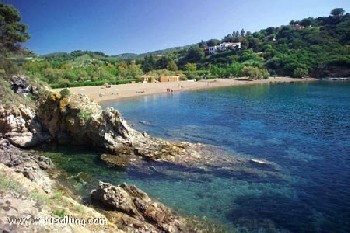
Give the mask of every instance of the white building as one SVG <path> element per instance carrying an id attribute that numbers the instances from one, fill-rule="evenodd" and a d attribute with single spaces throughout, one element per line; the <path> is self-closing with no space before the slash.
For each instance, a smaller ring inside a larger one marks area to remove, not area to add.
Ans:
<path id="1" fill-rule="evenodd" d="M 209 54 L 215 54 L 219 52 L 225 51 L 226 49 L 231 48 L 241 49 L 241 42 L 234 43 L 230 42 L 224 42 L 219 45 L 208 47 Z"/>

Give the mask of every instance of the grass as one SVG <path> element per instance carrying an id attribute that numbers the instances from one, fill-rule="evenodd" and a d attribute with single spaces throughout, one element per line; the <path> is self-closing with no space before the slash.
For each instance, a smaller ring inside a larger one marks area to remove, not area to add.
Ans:
<path id="1" fill-rule="evenodd" d="M 6 190 L 8 191 L 23 192 L 23 190 L 20 184 L 17 182 L 8 178 L 5 174 L 1 173 L 0 174 L 0 189 Z"/>
<path id="2" fill-rule="evenodd" d="M 53 210 L 52 214 L 62 219 L 63 217 L 64 219 L 65 213 L 65 209 L 57 209 Z"/>
<path id="3" fill-rule="evenodd" d="M 88 112 L 84 111 L 80 111 L 78 114 L 78 116 L 86 121 L 90 120 L 92 116 L 92 114 Z"/>
<path id="4" fill-rule="evenodd" d="M 9 179 L 5 174 L 1 173 L 0 174 L 0 189 L 28 195 L 29 198 L 38 202 L 42 204 L 47 204 L 51 202 L 50 198 L 47 195 L 36 190 L 33 190 L 29 192 L 25 191 L 21 184 L 17 182 L 12 179 Z"/>
<path id="5" fill-rule="evenodd" d="M 38 190 L 34 190 L 30 192 L 29 195 L 30 198 L 37 201 L 42 204 L 49 204 L 52 200 L 48 197 L 49 196 L 45 194 L 37 191 Z"/>
<path id="6" fill-rule="evenodd" d="M 13 90 L 11 88 L 10 82 L 5 78 L 1 76 L 0 77 L 0 104 L 2 104 L 5 106 L 10 106 L 8 107 L 14 106 L 18 107 L 21 104 L 29 106 L 33 106 L 34 104 L 30 96 L 24 96 L 17 94 L 15 94 Z"/>

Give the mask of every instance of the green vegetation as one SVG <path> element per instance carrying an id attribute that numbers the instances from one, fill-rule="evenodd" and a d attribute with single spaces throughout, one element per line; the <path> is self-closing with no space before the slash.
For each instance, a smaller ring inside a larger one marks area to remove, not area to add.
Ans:
<path id="1" fill-rule="evenodd" d="M 59 92 L 62 98 L 70 96 L 70 94 L 71 94 L 69 90 L 65 88 L 66 89 L 63 89 Z"/>
<path id="2" fill-rule="evenodd" d="M 14 8 L 8 5 L 0 3 L 0 48 L 1 56 L 11 51 L 15 51 L 20 48 L 18 43 L 26 41 L 29 37 L 26 25 L 20 23 L 21 19 L 19 12 Z"/>
<path id="3" fill-rule="evenodd" d="M 69 53 L 54 53 L 39 57 L 27 51 L 21 54 L 27 59 L 18 60 L 2 59 L 0 66 L 0 75 L 7 75 L 16 70 L 21 72 L 32 78 L 47 83 L 54 88 L 60 88 L 80 86 L 96 86 L 108 84 L 119 84 L 144 81 L 143 75 L 157 79 L 163 75 L 169 75 L 186 74 L 182 79 L 221 78 L 232 78 L 245 76 L 251 79 L 259 79 L 278 75 L 299 78 L 308 76 L 317 77 L 323 77 L 332 75 L 345 76 L 350 75 L 350 15 L 341 8 L 331 10 L 329 17 L 307 18 L 300 20 L 291 20 L 289 24 L 278 27 L 271 27 L 252 33 L 243 29 L 239 31 L 235 30 L 221 39 L 211 39 L 207 41 L 202 41 L 195 45 L 166 49 L 139 55 L 133 54 L 124 54 L 117 56 L 110 56 L 101 52 L 77 51 Z M 10 52 L 22 42 L 29 38 L 25 26 L 19 23 L 20 19 L 18 11 L 1 3 L 1 20 L 2 24 L 16 25 L 17 31 L 7 31 L 1 28 L 3 34 L 16 35 L 10 40 L 2 36 L 0 48 Z M 229 47 L 221 49 L 214 54 L 209 54 L 209 47 L 226 43 L 241 43 L 241 48 Z M 12 15 L 9 19 L 3 16 L 3 11 L 8 11 Z M 15 65 L 20 66 L 13 70 Z"/>
<path id="4" fill-rule="evenodd" d="M 84 111 L 80 111 L 78 114 L 78 116 L 86 121 L 90 120 L 92 116 L 92 114 L 88 112 Z"/>
<path id="5" fill-rule="evenodd" d="M 88 52 L 76 51 L 71 53 L 57 53 L 45 56 L 26 62 L 22 67 L 23 71 L 29 76 L 34 77 L 38 77 L 42 80 L 50 84 L 54 88 L 71 87 L 84 85 L 87 86 L 95 86 L 104 85 L 105 83 L 118 84 L 127 83 L 139 80 L 142 74 L 141 66 L 130 61 L 129 62 L 120 60 L 114 57 L 108 56 L 99 52 Z"/>
<path id="6" fill-rule="evenodd" d="M 62 219 L 63 217 L 64 219 L 65 214 L 65 210 L 63 209 L 56 209 L 51 213 L 54 215 Z"/>
<path id="7" fill-rule="evenodd" d="M 0 175 L 0 189 L 10 191 L 21 192 L 23 191 L 21 185 L 17 182 L 13 180 L 8 178 L 5 174 L 1 172 Z"/>
<path id="8" fill-rule="evenodd" d="M 14 61 L 13 63 L 13 59 L 18 59 L 29 54 L 28 52 L 20 47 L 20 43 L 25 41 L 29 39 L 29 35 L 27 32 L 27 28 L 25 24 L 20 23 L 21 19 L 19 12 L 11 6 L 7 5 L 3 3 L 0 3 L 0 78 L 5 78 L 9 75 L 19 72 Z"/>

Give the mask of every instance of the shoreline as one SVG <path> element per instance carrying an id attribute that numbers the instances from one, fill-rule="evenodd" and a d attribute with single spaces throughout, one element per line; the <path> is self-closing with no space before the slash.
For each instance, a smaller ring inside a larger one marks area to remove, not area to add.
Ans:
<path id="1" fill-rule="evenodd" d="M 312 78 L 298 79 L 287 77 L 270 77 L 267 79 L 262 79 L 250 81 L 246 79 L 214 79 L 200 80 L 196 82 L 190 80 L 188 81 L 171 82 L 163 83 L 134 83 L 114 85 L 108 88 L 104 86 L 84 86 L 67 88 L 74 94 L 84 94 L 99 104 L 108 101 L 114 101 L 151 95 L 160 94 L 165 94 L 172 90 L 172 93 L 187 91 L 207 89 L 222 87 L 251 85 L 258 84 L 281 83 L 307 82 L 311 81 L 315 81 L 318 79 Z M 58 91 L 62 89 L 54 89 Z"/>

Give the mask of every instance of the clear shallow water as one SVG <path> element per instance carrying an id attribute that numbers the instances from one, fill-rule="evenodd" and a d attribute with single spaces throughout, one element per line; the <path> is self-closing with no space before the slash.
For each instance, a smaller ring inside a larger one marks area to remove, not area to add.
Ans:
<path id="1" fill-rule="evenodd" d="M 233 154 L 270 160 L 282 166 L 282 172 L 287 178 L 284 182 L 245 179 L 244 175 L 237 177 L 222 177 L 218 176 L 203 180 L 175 179 L 161 176 L 147 177 L 129 172 L 106 168 L 98 159 L 98 153 L 68 148 L 59 149 L 51 155 L 71 176 L 72 181 L 85 181 L 74 183 L 76 189 L 89 190 L 99 179 L 115 183 L 126 182 L 135 184 L 155 198 L 185 214 L 204 216 L 227 225 L 233 232 L 233 228 L 258 232 L 259 229 L 298 232 L 350 232 L 350 88 L 350 82 L 319 82 L 317 83 L 260 85 L 178 93 L 172 95 L 148 96 L 137 99 L 105 103 L 104 107 L 112 106 L 120 110 L 123 116 L 136 128 L 152 135 L 173 140 L 200 142 L 222 147 Z M 81 172 L 83 178 L 76 177 Z"/>

